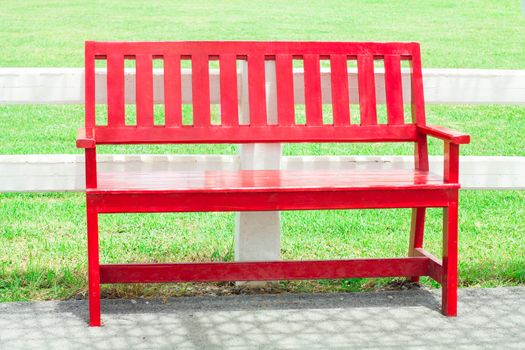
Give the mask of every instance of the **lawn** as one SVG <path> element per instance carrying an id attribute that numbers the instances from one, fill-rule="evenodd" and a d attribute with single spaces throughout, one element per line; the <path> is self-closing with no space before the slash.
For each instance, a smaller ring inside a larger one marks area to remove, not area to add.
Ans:
<path id="1" fill-rule="evenodd" d="M 2 127 L 0 134 L 0 154 L 81 153 L 75 146 L 76 130 L 84 124 L 83 106 L 0 106 L 0 120 Z M 461 148 L 462 155 L 484 155 L 525 156 L 523 141 L 525 134 L 523 123 L 525 119 L 525 107 L 517 106 L 451 106 L 427 105 L 428 122 L 471 133 L 472 143 Z M 284 155 L 317 155 L 321 154 L 332 155 L 350 155 L 354 154 L 379 155 L 389 155 L 412 154 L 412 146 L 408 144 L 356 144 L 352 145 L 334 144 L 289 144 L 284 147 Z M 237 151 L 234 145 L 160 145 L 135 146 L 106 146 L 98 148 L 100 153 L 167 153 L 192 154 L 215 153 L 232 154 Z M 430 154 L 442 154 L 444 142 L 430 138 Z M 384 114 L 384 106 L 379 107 L 380 114 Z M 304 108 L 300 109 L 298 115 L 304 114 Z"/>
<path id="2" fill-rule="evenodd" d="M 0 194 L 0 257 L 0 301 L 11 301 L 84 297 L 86 290 L 86 255 L 84 199 L 82 194 Z M 101 262 L 147 262 L 232 260 L 234 214 L 214 213 L 184 214 L 103 215 L 100 220 Z M 525 246 L 523 240 L 525 229 L 525 191 L 461 191 L 459 257 L 460 286 L 511 286 L 525 283 Z M 406 209 L 374 210 L 309 211 L 284 212 L 282 216 L 282 254 L 285 259 L 318 259 L 352 257 L 406 256 L 408 241 L 410 211 Z M 343 291 L 372 290 L 385 287 L 393 279 L 352 279 L 339 281 L 297 282 L 281 282 L 277 289 L 284 291 Z M 195 286 L 188 284 L 173 285 L 123 286 L 108 285 L 103 290 L 104 296 L 164 296 L 195 294 Z M 439 256 L 441 249 L 441 211 L 430 208 L 426 234 L 426 248 Z M 216 293 L 224 289 L 215 285 L 207 289 L 197 288 L 201 293 Z M 424 278 L 423 283 L 432 287 L 436 284 Z"/>
<path id="3" fill-rule="evenodd" d="M 181 1 L 131 2 L 3 0 L 0 12 L 0 67 L 82 67 L 84 40 L 273 40 L 418 41 L 422 43 L 423 67 L 525 69 L 525 21 L 519 1 L 249 1 Z M 0 301 L 52 299 L 84 297 L 86 292 L 85 210 L 83 194 L 52 193 L 48 194 L 0 194 Z M 186 214 L 108 215 L 101 218 L 102 262 L 143 262 L 232 260 L 234 214 L 214 213 Z M 484 287 L 525 284 L 525 196 L 525 191 L 462 191 L 460 211 L 460 285 Z M 355 257 L 406 256 L 410 210 L 397 210 L 284 212 L 282 216 L 282 253 L 284 259 Z M 83 106 L 27 106 L 0 106 L 0 154 L 81 153 L 74 145 L 76 131 L 83 123 Z M 462 155 L 525 156 L 524 106 L 444 106 L 428 105 L 428 121 L 472 134 L 472 143 L 462 148 Z M 285 145 L 284 154 L 385 155 L 411 154 L 412 148 L 405 144 L 344 145 L 338 144 Z M 104 296 L 165 296 L 231 290 L 223 285 L 196 288 L 190 284 L 104 287 Z M 276 289 L 283 291 L 343 291 L 376 290 L 388 286 L 392 279 L 354 280 L 282 283 Z M 177 146 L 109 146 L 100 148 L 100 153 L 236 153 L 235 146 L 181 145 Z M 430 209 L 426 247 L 438 256 L 441 249 L 440 210 Z M 430 154 L 442 154 L 442 142 L 431 141 Z M 427 286 L 436 286 L 431 280 L 422 279 Z"/>
<path id="4" fill-rule="evenodd" d="M 83 41 L 88 40 L 312 40 L 355 41 L 418 41 L 422 43 L 424 67 L 487 68 L 524 69 L 524 53 L 525 21 L 519 0 L 483 0 L 473 1 L 439 0 L 352 1 L 344 0 L 303 1 L 294 0 L 210 1 L 167 0 L 156 1 L 77 1 L 3 0 L 0 13 L 0 66 L 83 66 Z"/>
<path id="5" fill-rule="evenodd" d="M 85 208 L 83 194 L 0 194 L 0 301 L 7 301 L 83 297 L 86 291 Z M 231 260 L 233 256 L 233 214 L 215 213 L 194 213 L 188 214 L 114 215 L 103 216 L 101 220 L 101 238 L 102 260 L 106 262 L 144 262 Z M 460 244 L 460 286 L 504 286 L 525 284 L 525 220 L 525 191 L 461 191 Z M 407 248 L 410 210 L 284 212 L 282 216 L 282 253 L 284 259 L 320 259 L 346 257 L 405 256 Z M 46 153 L 79 153 L 74 146 L 75 129 L 83 122 L 82 106 L 3 106 L 0 111 L 6 126 L 1 139 L 3 154 Z M 470 132 L 473 143 L 462 147 L 462 154 L 524 156 L 522 120 L 525 116 L 523 107 L 497 106 L 428 106 L 428 121 Z M 165 296 L 231 292 L 234 288 L 227 284 L 200 286 L 181 284 L 160 286 L 104 286 L 104 295 L 108 297 Z M 411 148 L 409 144 L 361 145 L 302 144 L 285 146 L 284 154 L 410 154 Z M 390 286 L 392 279 L 353 279 L 344 281 L 280 282 L 277 291 L 340 291 L 373 290 Z M 235 146 L 188 146 L 121 147 L 113 146 L 101 147 L 101 151 L 111 153 L 235 153 Z M 441 250 L 440 210 L 430 209 L 426 246 L 438 256 Z M 442 141 L 430 143 L 431 154 L 442 154 Z M 423 278 L 423 283 L 431 287 L 437 286 L 431 281 Z"/>

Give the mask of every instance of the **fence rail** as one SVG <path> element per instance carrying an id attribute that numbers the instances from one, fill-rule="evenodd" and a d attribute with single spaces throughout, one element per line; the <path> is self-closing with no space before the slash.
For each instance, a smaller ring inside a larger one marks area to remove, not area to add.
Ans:
<path id="1" fill-rule="evenodd" d="M 525 70 L 440 69 L 423 69 L 426 103 L 445 104 L 512 104 L 525 105 Z M 84 74 L 82 68 L 0 68 L 0 104 L 82 104 L 84 96 Z M 83 156 L 67 155 L 26 155 L 22 156 L 0 156 L 0 192 L 27 191 L 81 191 L 83 187 Z M 523 189 L 525 180 L 525 157 L 461 157 L 461 180 L 466 189 Z M 143 166 L 180 166 L 192 158 L 193 165 L 201 167 L 217 167 L 217 157 L 208 155 L 200 157 L 190 156 L 158 156 L 148 155 L 140 156 L 140 161 L 134 156 L 113 155 L 103 156 L 108 167 L 116 168 Z M 347 157 L 304 157 L 308 162 L 330 167 L 340 167 L 355 161 L 369 167 L 378 165 L 412 166 L 408 157 L 353 157 L 350 162 Z M 258 161 L 263 168 L 268 163 L 265 154 L 275 152 L 265 148 L 260 151 L 244 146 L 241 150 L 241 163 L 248 165 Z M 106 96 L 106 69 L 96 69 L 97 98 L 97 103 L 104 103 Z M 135 69 L 127 69 L 125 76 L 126 103 L 133 103 L 135 96 Z M 303 69 L 294 69 L 294 89 L 297 103 L 302 103 L 304 98 Z M 219 103 L 219 69 L 210 69 L 211 104 Z M 191 69 L 182 69 L 183 103 L 191 103 Z M 321 73 L 322 85 L 322 96 L 325 103 L 331 103 L 330 70 L 323 68 Z M 163 69 L 154 69 L 154 90 L 156 102 L 163 102 Z M 379 103 L 384 103 L 384 72 L 379 69 L 375 71 L 377 84 L 377 99 Z M 357 71 L 349 68 L 349 95 L 357 96 Z M 247 69 L 241 64 L 238 70 L 238 82 L 239 96 L 244 96 L 243 85 Z M 407 102 L 410 98 L 409 71 L 403 69 L 403 92 Z M 221 158 L 227 168 L 238 161 L 238 157 Z M 272 72 L 273 66 L 267 66 L 267 71 Z M 283 158 L 282 164 L 288 164 L 287 158 Z M 122 159 L 130 165 L 123 166 Z M 439 164 L 438 157 L 432 163 Z M 254 160 L 257 156 L 263 159 Z"/>
<path id="2" fill-rule="evenodd" d="M 194 155 L 101 155 L 101 166 L 116 172 L 124 172 L 130 169 L 196 169 L 280 168 L 287 169 L 316 168 L 340 169 L 344 168 L 405 167 L 413 166 L 411 157 L 282 157 L 279 163 L 280 145 L 242 145 L 238 156 Z M 436 69 L 424 69 L 423 73 L 426 102 L 437 104 L 512 104 L 525 105 L 525 71 L 508 70 Z M 0 192 L 82 191 L 84 187 L 83 155 L 5 155 L 0 157 Z M 78 68 L 0 68 L 0 104 L 83 104 L 84 84 L 83 70 Z M 235 260 L 278 260 L 280 256 L 280 218 L 278 212 L 237 213 L 235 235 Z M 525 157 L 461 157 L 460 177 L 465 189 L 525 189 Z M 247 108 L 246 65 L 242 63 L 238 72 L 238 86 L 242 112 Z M 135 72 L 131 69 L 125 73 L 126 103 L 133 103 L 135 94 Z M 100 69 L 96 71 L 97 103 L 104 103 L 106 96 L 105 85 L 106 77 L 105 70 Z M 185 68 L 182 72 L 183 103 L 191 103 L 191 70 Z M 301 103 L 304 97 L 303 71 L 297 68 L 294 72 L 294 83 L 296 102 Z M 154 99 L 161 103 L 163 96 L 163 71 L 158 69 L 154 71 Z M 330 71 L 324 68 L 321 73 L 322 83 L 322 95 L 324 102 L 331 102 Z M 211 103 L 219 103 L 219 78 L 217 70 L 210 70 Z M 376 73 L 376 93 L 379 104 L 384 102 L 384 73 L 378 69 Z M 273 101 L 275 73 L 274 66 L 267 64 L 267 73 L 272 72 L 268 81 L 269 99 Z M 355 70 L 349 69 L 350 96 L 357 96 L 357 79 Z M 403 94 L 406 102 L 410 100 L 410 86 L 406 69 L 403 73 Z M 431 157 L 431 171 L 441 171 L 442 162 L 440 157 Z M 275 107 L 267 110 L 275 117 Z"/>
<path id="3" fill-rule="evenodd" d="M 525 70 L 446 69 L 423 69 L 423 74 L 426 103 L 435 104 L 512 104 L 525 105 Z M 84 77 L 82 68 L 0 68 L 0 104 L 82 104 L 84 100 Z M 133 69 L 126 69 L 125 81 L 126 103 L 133 103 L 135 96 L 135 75 Z M 105 86 L 106 74 L 104 69 L 96 69 L 97 103 L 104 103 L 106 96 Z M 182 69 L 183 103 L 191 103 L 191 69 Z M 210 72 L 211 103 L 215 104 L 219 102 L 219 71 L 213 68 Z M 303 73 L 302 69 L 294 69 L 295 94 L 298 103 L 304 102 Z M 162 102 L 163 97 L 163 69 L 154 69 L 154 83 L 155 101 Z M 325 102 L 331 102 L 330 75 L 329 69 L 322 69 L 322 95 Z M 378 103 L 384 103 L 384 72 L 377 70 L 376 75 Z M 357 97 L 357 73 L 355 69 L 349 69 L 349 78 L 350 94 Z M 410 87 L 408 71 L 404 69 L 403 74 L 403 88 L 405 101 L 410 101 Z"/>
<path id="4" fill-rule="evenodd" d="M 84 157 L 80 155 L 14 155 L 10 156 L 0 156 L 0 192 L 85 191 L 84 167 Z M 103 172 L 120 173 L 124 176 L 128 171 L 177 170 L 235 170 L 240 168 L 240 157 L 236 155 L 99 155 L 99 170 Z M 473 190 L 488 189 L 502 190 L 506 189 L 525 190 L 525 157 L 461 157 L 460 180 L 463 189 Z M 281 158 L 281 168 L 294 170 L 307 169 L 342 169 L 361 168 L 365 169 L 384 168 L 406 169 L 413 168 L 413 157 L 409 156 L 294 156 Z M 431 171 L 438 173 L 443 171 L 442 157 L 430 156 Z"/>

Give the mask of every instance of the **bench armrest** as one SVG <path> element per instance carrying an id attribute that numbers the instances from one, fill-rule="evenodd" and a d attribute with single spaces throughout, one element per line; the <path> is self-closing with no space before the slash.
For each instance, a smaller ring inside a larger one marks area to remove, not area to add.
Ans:
<path id="1" fill-rule="evenodd" d="M 417 125 L 418 132 L 423 134 L 432 136 L 454 144 L 470 144 L 470 135 L 443 127 L 439 126 L 432 125 L 418 126 Z"/>
<path id="2" fill-rule="evenodd" d="M 92 137 L 87 137 L 86 134 L 86 130 L 82 128 L 78 131 L 76 142 L 77 149 L 78 148 L 83 148 L 87 149 L 90 148 L 94 148 L 96 147 L 96 143 L 94 138 Z"/>
<path id="3" fill-rule="evenodd" d="M 459 144 L 466 144 L 470 143 L 470 135 L 439 126 L 430 125 L 420 126 L 418 124 L 417 129 L 420 134 L 432 136 L 444 141 L 444 164 L 443 175 L 445 183 L 459 183 Z"/>
<path id="4" fill-rule="evenodd" d="M 76 147 L 85 149 L 85 159 L 86 181 L 86 189 L 97 188 L 97 177 L 96 142 L 94 136 L 88 137 L 86 134 L 86 130 L 82 127 L 78 132 L 76 143 Z M 93 135 L 93 133 L 90 134 Z"/>

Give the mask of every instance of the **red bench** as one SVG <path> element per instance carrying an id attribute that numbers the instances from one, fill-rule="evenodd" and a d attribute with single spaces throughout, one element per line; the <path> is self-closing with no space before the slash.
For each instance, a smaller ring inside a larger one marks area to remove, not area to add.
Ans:
<path id="1" fill-rule="evenodd" d="M 89 279 L 90 326 L 100 326 L 100 283 L 267 280 L 407 276 L 415 280 L 420 276 L 429 276 L 442 285 L 442 312 L 448 316 L 456 316 L 457 272 L 458 180 L 459 144 L 469 143 L 469 135 L 426 124 L 419 44 L 414 43 L 278 42 L 87 42 L 85 48 L 85 128 L 80 130 L 76 146 L 85 148 Z M 152 264 L 99 264 L 98 215 L 108 213 L 305 210 L 357 208 L 413 208 L 408 257 L 400 258 L 342 260 Z M 130 174 L 124 178 L 97 172 L 96 146 L 107 144 L 210 143 L 251 143 L 256 142 L 412 142 L 415 146 L 415 170 L 342 171 L 247 171 L 159 172 Z M 443 260 L 437 259 L 423 249 L 425 210 L 429 207 L 444 208 L 443 233 Z M 105 60 L 107 64 L 107 125 L 97 125 L 95 119 L 95 60 Z M 124 59 L 136 59 L 136 125 L 125 125 Z M 165 125 L 154 125 L 152 59 L 164 59 L 164 87 Z M 193 125 L 183 125 L 181 111 L 181 59 L 192 59 L 192 79 Z M 239 59 L 248 61 L 249 125 L 239 124 L 236 63 Z M 294 110 L 293 59 L 303 60 L 306 124 L 296 124 Z M 268 59 L 275 61 L 278 123 L 267 123 L 265 87 L 265 63 Z M 210 123 L 209 63 L 217 59 L 220 67 L 220 126 Z M 333 121 L 328 125 L 323 121 L 320 72 L 320 59 L 330 60 Z M 384 60 L 387 119 L 386 125 L 377 122 L 374 61 Z M 429 172 L 427 135 L 444 140 L 445 167 L 441 176 Z M 401 61 L 410 62 L 411 108 L 410 122 L 405 122 L 403 103 Z M 349 94 L 347 61 L 357 61 L 359 96 Z M 349 112 L 349 103 L 360 103 L 360 122 Z"/>

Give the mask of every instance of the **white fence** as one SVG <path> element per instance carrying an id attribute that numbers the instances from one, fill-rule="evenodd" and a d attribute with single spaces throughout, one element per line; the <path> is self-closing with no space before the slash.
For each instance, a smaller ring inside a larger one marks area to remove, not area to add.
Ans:
<path id="1" fill-rule="evenodd" d="M 0 157 L 0 192 L 39 192 L 62 191 L 85 191 L 84 167 L 84 155 L 8 155 Z M 98 154 L 99 171 L 125 175 L 128 171 L 179 170 L 235 170 L 240 168 L 241 161 L 239 156 L 233 155 L 114 155 Z M 460 179 L 463 189 L 474 190 L 488 190 L 525 189 L 525 157 L 485 157 L 470 156 L 461 158 Z M 280 165 L 281 169 L 323 169 L 382 168 L 405 169 L 413 168 L 413 157 L 409 156 L 292 156 L 281 158 Z M 441 156 L 430 156 L 430 170 L 439 174 L 443 168 L 443 160 Z"/>
<path id="2" fill-rule="evenodd" d="M 510 104 L 525 105 L 525 70 L 436 69 L 423 69 L 426 104 Z M 84 96 L 84 74 L 82 68 L 0 68 L 0 104 L 82 104 Z M 83 157 L 60 155 L 0 156 L 0 192 L 31 191 L 83 191 Z M 461 157 L 461 181 L 465 189 L 525 189 L 524 163 L 521 157 Z M 235 160 L 237 167 L 253 166 L 258 161 L 260 167 L 271 166 L 272 159 L 278 158 L 280 148 L 274 149 L 271 157 L 265 155 L 273 146 L 242 146 L 241 161 Z M 142 155 L 139 162 L 132 161 L 134 167 L 141 165 L 148 167 L 165 167 L 167 162 L 176 167 L 187 162 L 188 156 L 160 156 Z M 104 103 L 106 96 L 106 73 L 104 69 L 96 69 L 97 103 Z M 133 69 L 127 69 L 125 77 L 126 103 L 133 103 L 135 96 L 135 77 Z M 210 73 L 211 104 L 219 104 L 219 71 L 213 68 Z M 294 72 L 294 82 L 296 101 L 301 104 L 304 98 L 303 70 L 297 68 Z M 183 69 L 182 79 L 183 103 L 191 103 L 191 69 Z M 154 69 L 155 102 L 163 102 L 163 69 Z M 329 69 L 322 69 L 322 96 L 325 103 L 331 102 L 330 76 Z M 337 167 L 344 166 L 346 158 L 318 157 L 308 161 Z M 382 165 L 393 164 L 398 167 L 411 166 L 410 160 L 403 157 L 380 157 Z M 195 166 L 203 168 L 216 167 L 215 156 L 193 157 Z M 378 69 L 376 75 L 378 103 L 384 103 L 384 74 Z M 122 165 L 119 159 L 138 159 L 132 156 L 104 156 L 107 166 L 117 169 Z M 355 69 L 349 69 L 350 96 L 357 96 L 357 77 Z M 243 83 L 246 79 L 245 67 L 241 66 L 238 73 L 239 93 L 242 112 L 243 100 Z M 403 91 L 406 102 L 410 99 L 409 72 L 403 69 Z M 353 159 L 371 167 L 377 166 L 377 157 L 354 157 Z M 269 84 L 270 106 L 272 91 L 272 65 L 267 67 L 267 80 Z M 432 163 L 438 165 L 439 158 Z M 285 157 L 282 164 L 288 164 Z"/>
<path id="3" fill-rule="evenodd" d="M 525 105 L 525 70 L 442 69 L 423 69 L 423 75 L 426 104 L 516 104 Z M 0 68 L 0 104 L 82 104 L 84 100 L 84 74 L 82 68 Z M 126 102 L 131 103 L 135 99 L 134 69 L 127 69 L 125 77 Z M 104 69 L 97 69 L 96 77 L 97 93 L 97 102 L 101 103 L 105 101 L 106 94 L 105 87 L 106 77 Z M 182 75 L 183 103 L 191 103 L 191 69 L 183 69 Z M 210 70 L 211 103 L 219 103 L 219 70 Z M 163 96 L 162 69 L 154 69 L 154 89 L 156 102 L 162 102 Z M 294 69 L 295 95 L 298 103 L 303 102 L 303 73 L 301 69 Z M 330 77 L 329 69 L 322 69 L 322 93 L 325 104 L 331 101 Z M 379 104 L 384 102 L 384 74 L 379 70 L 376 74 L 377 89 L 376 93 Z M 349 83 L 351 96 L 357 96 L 357 74 L 355 70 L 349 69 Z M 408 71 L 403 69 L 404 98 L 408 101 L 410 97 L 410 87 Z M 240 69 L 238 82 L 242 80 Z"/>
<path id="4" fill-rule="evenodd" d="M 280 157 L 281 145 L 241 145 L 239 156 L 194 155 L 100 155 L 101 169 L 124 173 L 130 169 L 201 169 L 278 168 L 291 169 L 324 168 L 339 169 L 356 167 L 361 168 L 391 167 L 400 168 L 413 166 L 411 157 Z M 501 70 L 442 69 L 425 69 L 423 73 L 426 102 L 438 104 L 525 104 L 525 71 Z M 0 192 L 82 191 L 84 187 L 83 155 L 5 155 L 0 157 Z M 73 68 L 0 68 L 0 104 L 83 104 L 84 88 L 83 69 Z M 461 157 L 460 179 L 465 189 L 525 189 L 525 157 Z M 279 230 L 279 213 L 243 213 L 236 216 L 236 260 L 277 260 L 280 255 Z M 134 70 L 127 70 L 125 78 L 126 103 L 133 103 L 135 94 Z M 191 103 L 191 70 L 182 70 L 183 103 Z M 301 104 L 304 95 L 303 72 L 299 69 L 294 71 L 294 81 L 296 101 Z M 96 70 L 97 102 L 103 103 L 105 99 L 105 70 Z M 330 75 L 328 70 L 322 70 L 322 94 L 324 103 L 331 101 Z M 211 103 L 218 103 L 219 95 L 218 71 L 212 70 L 210 76 Z M 248 106 L 244 104 L 246 67 L 242 66 L 238 74 L 241 113 Z M 154 70 L 155 101 L 162 102 L 163 97 L 162 70 Z M 272 115 L 273 78 L 275 74 L 272 65 L 267 65 L 267 82 L 269 87 L 268 110 Z M 380 70 L 376 75 L 378 103 L 384 102 L 384 76 Z M 357 79 L 355 70 L 349 70 L 350 96 L 357 96 Z M 410 99 L 408 72 L 403 70 L 403 92 L 406 102 Z M 431 157 L 431 169 L 438 172 L 442 167 L 441 157 Z"/>

